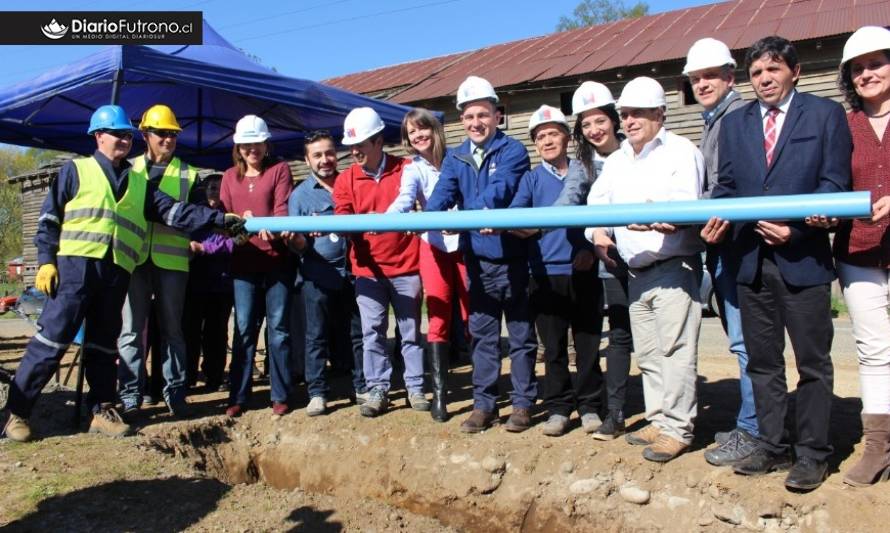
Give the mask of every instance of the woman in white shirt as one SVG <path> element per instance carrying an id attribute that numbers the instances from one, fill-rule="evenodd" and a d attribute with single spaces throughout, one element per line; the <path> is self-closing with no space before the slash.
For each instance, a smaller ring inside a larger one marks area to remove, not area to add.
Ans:
<path id="1" fill-rule="evenodd" d="M 428 326 L 429 366 L 432 378 L 433 397 L 431 415 L 434 420 L 444 423 L 448 418 L 445 396 L 446 392 L 450 347 L 449 343 L 452 314 L 452 307 L 456 300 L 460 307 L 461 317 L 466 325 L 468 314 L 468 295 L 466 281 L 466 271 L 462 253 L 459 249 L 459 235 L 430 231 L 421 234 L 420 261 L 420 273 L 427 300 Z M 441 166 L 446 154 L 444 128 L 437 118 L 425 108 L 415 108 L 404 116 L 401 129 L 402 143 L 412 157 L 412 163 L 404 168 L 399 195 L 386 212 L 407 212 L 414 209 L 417 202 L 423 208 L 437 183 Z"/>

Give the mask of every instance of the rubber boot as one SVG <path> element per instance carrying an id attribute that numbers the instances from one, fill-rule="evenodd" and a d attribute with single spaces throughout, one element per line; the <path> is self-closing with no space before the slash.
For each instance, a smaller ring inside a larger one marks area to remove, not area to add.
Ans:
<path id="1" fill-rule="evenodd" d="M 886 480 L 890 474 L 890 414 L 866 414 L 862 413 L 863 438 L 865 442 L 865 449 L 862 458 L 844 475 L 844 482 L 850 485 L 860 487 L 868 486 L 880 481 Z"/>
<path id="2" fill-rule="evenodd" d="M 448 368 L 450 355 L 450 350 L 449 343 L 445 342 L 436 342 L 428 344 L 429 366 L 431 376 L 432 390 L 431 415 L 433 419 L 439 422 L 443 422 L 447 421 L 449 417 L 446 404 Z"/>

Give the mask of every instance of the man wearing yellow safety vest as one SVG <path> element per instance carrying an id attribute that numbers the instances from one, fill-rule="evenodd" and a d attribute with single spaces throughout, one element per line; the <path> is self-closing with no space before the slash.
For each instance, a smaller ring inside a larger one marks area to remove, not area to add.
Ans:
<path id="1" fill-rule="evenodd" d="M 35 334 L 29 342 L 10 389 L 8 405 L 10 415 L 5 428 L 6 436 L 15 441 L 28 441 L 32 435 L 28 420 L 38 396 L 54 372 L 81 325 L 85 323 L 83 358 L 89 389 L 87 403 L 93 414 L 89 431 L 114 436 L 127 435 L 131 430 L 113 407 L 116 394 L 117 339 L 121 328 L 121 308 L 125 298 L 130 275 L 140 261 L 151 221 L 158 221 L 184 231 L 213 227 L 226 229 L 228 233 L 243 233 L 243 221 L 237 216 L 179 202 L 159 190 L 156 185 L 133 174 L 125 158 L 130 151 L 134 129 L 124 110 L 115 104 L 99 107 L 92 116 L 88 132 L 96 139 L 97 149 L 93 156 L 67 162 L 51 186 L 42 208 L 35 239 L 40 265 L 34 285 L 48 296 Z"/>
<path id="2" fill-rule="evenodd" d="M 189 272 L 189 235 L 160 223 L 149 223 L 143 249 L 131 278 L 123 311 L 122 330 L 117 344 L 121 359 L 118 368 L 119 393 L 124 415 L 137 411 L 141 403 L 145 384 L 145 345 L 143 335 L 152 306 L 152 295 L 157 315 L 161 343 L 153 352 L 152 357 L 160 357 L 165 385 L 163 391 L 165 401 L 171 413 L 178 418 L 185 415 L 187 352 L 181 325 Z M 179 202 L 189 203 L 196 176 L 195 170 L 174 156 L 178 135 L 182 130 L 172 110 L 167 105 L 154 105 L 145 111 L 139 126 L 146 145 L 146 154 L 134 160 L 130 173 L 131 177 L 148 181 Z M 153 380 L 161 377 L 153 375 Z"/>

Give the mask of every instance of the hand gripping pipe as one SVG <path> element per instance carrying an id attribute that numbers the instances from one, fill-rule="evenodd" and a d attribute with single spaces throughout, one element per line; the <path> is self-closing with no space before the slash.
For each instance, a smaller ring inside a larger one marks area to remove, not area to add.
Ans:
<path id="1" fill-rule="evenodd" d="M 656 223 L 687 224 L 705 224 L 713 215 L 733 222 L 765 220 L 776 221 L 799 220 L 812 215 L 845 218 L 867 217 L 871 215 L 871 197 L 869 192 L 853 192 L 668 202 L 502 209 L 325 216 L 260 217 L 247 219 L 245 227 L 248 232 L 257 232 L 263 229 L 273 232 L 283 231 L 333 233 L 446 230 L 464 231 L 484 228 L 501 229 L 582 227 L 606 227 Z"/>

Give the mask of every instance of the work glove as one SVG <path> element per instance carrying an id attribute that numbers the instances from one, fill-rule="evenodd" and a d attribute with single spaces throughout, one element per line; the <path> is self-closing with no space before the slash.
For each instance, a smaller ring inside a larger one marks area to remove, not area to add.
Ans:
<path id="1" fill-rule="evenodd" d="M 224 216 L 224 232 L 233 240 L 236 245 L 241 245 L 246 243 L 249 239 L 249 235 L 244 227 L 245 223 L 245 219 L 233 213 L 226 213 Z"/>
<path id="2" fill-rule="evenodd" d="M 55 264 L 48 263 L 40 266 L 36 275 L 35 282 L 36 288 L 53 299 L 55 297 L 59 282 L 59 275 Z"/>

